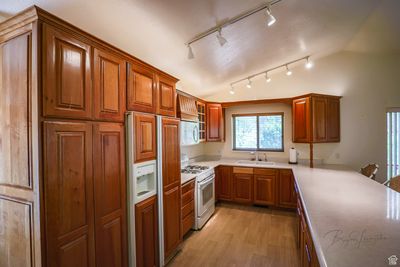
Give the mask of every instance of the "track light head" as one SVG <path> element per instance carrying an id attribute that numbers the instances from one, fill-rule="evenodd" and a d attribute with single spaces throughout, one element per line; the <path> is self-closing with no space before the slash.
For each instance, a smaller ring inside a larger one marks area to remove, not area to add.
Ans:
<path id="1" fill-rule="evenodd" d="M 245 86 L 250 89 L 252 87 L 252 83 L 250 79 L 248 79 L 248 84 Z"/>
<path id="2" fill-rule="evenodd" d="M 292 76 L 292 71 L 289 69 L 287 65 L 286 66 L 286 71 L 287 69 L 286 75 L 290 76 L 291 74 Z"/>
<path id="3" fill-rule="evenodd" d="M 311 69 L 313 66 L 314 65 L 312 61 L 308 59 L 310 58 L 308 57 L 307 56 L 307 61 L 305 65 L 305 66 L 307 69 Z"/>
<path id="4" fill-rule="evenodd" d="M 221 27 L 218 31 L 217 38 L 219 43 L 221 47 L 226 43 L 227 43 L 227 40 L 222 36 L 221 31 L 222 30 Z"/>
<path id="5" fill-rule="evenodd" d="M 186 45 L 188 46 L 188 59 L 194 59 L 194 54 L 192 49 L 190 45 L 191 44 Z"/>
<path id="6" fill-rule="evenodd" d="M 267 74 L 266 72 L 265 77 L 267 83 L 271 82 L 271 78 L 268 76 L 268 72 Z"/>
<path id="7" fill-rule="evenodd" d="M 268 27 L 272 26 L 276 21 L 276 18 L 272 15 L 271 10 L 269 5 L 266 9 L 266 14 L 267 18 L 266 23 Z"/>

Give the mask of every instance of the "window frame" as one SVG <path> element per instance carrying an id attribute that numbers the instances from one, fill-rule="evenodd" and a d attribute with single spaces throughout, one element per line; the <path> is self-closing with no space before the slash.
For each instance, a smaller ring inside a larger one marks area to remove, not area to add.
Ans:
<path id="1" fill-rule="evenodd" d="M 275 152 L 284 152 L 284 146 L 285 148 L 284 141 L 284 112 L 272 112 L 270 113 L 258 113 L 236 114 L 232 114 L 232 150 L 235 151 L 256 151 Z M 262 116 L 275 116 L 277 115 L 281 116 L 282 142 L 282 148 L 278 149 L 263 149 L 259 147 L 260 140 L 259 139 L 259 117 Z M 252 117 L 250 116 L 254 116 L 256 117 L 257 137 L 257 148 L 237 148 L 236 145 L 236 117 Z"/>

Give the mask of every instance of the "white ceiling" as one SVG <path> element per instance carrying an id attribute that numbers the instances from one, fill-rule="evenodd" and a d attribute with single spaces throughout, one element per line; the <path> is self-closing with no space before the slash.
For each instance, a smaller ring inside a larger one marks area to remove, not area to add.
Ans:
<path id="1" fill-rule="evenodd" d="M 371 27 L 373 32 L 379 32 L 378 22 L 379 26 L 395 25 L 398 34 L 400 27 L 398 16 L 400 5 L 398 0 L 284 0 L 273 6 L 272 13 L 278 20 L 270 29 L 265 26 L 265 15 L 260 12 L 224 29 L 222 34 L 229 42 L 221 48 L 213 35 L 192 44 L 195 60 L 187 60 L 187 50 L 184 43 L 197 34 L 213 26 L 220 22 L 261 4 L 262 0 L 168 0 L 84 0 L 0 0 L 0 16 L 10 16 L 33 4 L 37 5 L 112 44 L 173 75 L 180 79 L 179 88 L 200 97 L 206 97 L 215 93 L 222 88 L 227 88 L 230 82 L 254 73 L 306 55 L 311 55 L 316 58 L 344 49 L 355 50 L 365 50 L 364 43 L 370 39 Z M 382 37 L 395 42 L 394 48 L 398 48 L 399 35 L 394 37 L 386 33 L 380 33 Z M 389 9 L 390 19 L 386 18 Z M 386 48 L 393 49 L 393 44 Z M 379 42 L 375 42 L 377 48 Z"/>

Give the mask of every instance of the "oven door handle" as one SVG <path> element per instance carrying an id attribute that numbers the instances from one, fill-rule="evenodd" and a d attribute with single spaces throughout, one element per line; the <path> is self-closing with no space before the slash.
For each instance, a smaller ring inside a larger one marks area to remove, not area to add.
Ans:
<path id="1" fill-rule="evenodd" d="M 214 173 L 211 177 L 203 181 L 199 182 L 199 186 L 202 187 L 205 185 L 206 185 L 213 181 L 215 177 L 215 175 Z"/>

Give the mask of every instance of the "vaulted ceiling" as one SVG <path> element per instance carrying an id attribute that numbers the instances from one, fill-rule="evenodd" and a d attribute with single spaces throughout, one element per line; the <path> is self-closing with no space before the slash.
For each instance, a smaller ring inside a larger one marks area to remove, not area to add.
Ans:
<path id="1" fill-rule="evenodd" d="M 365 51 L 369 49 L 379 51 L 383 49 L 396 50 L 400 45 L 400 23 L 399 19 L 400 5 L 398 0 L 284 0 L 273 6 L 272 12 L 278 21 L 271 27 L 265 27 L 265 13 L 260 12 L 223 29 L 223 35 L 229 42 L 221 48 L 213 34 L 191 45 L 195 54 L 195 59 L 188 61 L 185 43 L 197 34 L 244 11 L 260 5 L 264 1 L 258 0 L 168 0 L 84 0 L 1 0 L 0 17 L 8 17 L 34 4 L 62 18 L 112 44 L 165 71 L 179 78 L 178 88 L 201 97 L 208 96 L 223 88 L 227 88 L 230 82 L 247 76 L 257 71 L 265 69 L 308 55 L 317 58 L 344 49 Z M 380 42 L 378 38 L 383 39 L 384 45 Z"/>

